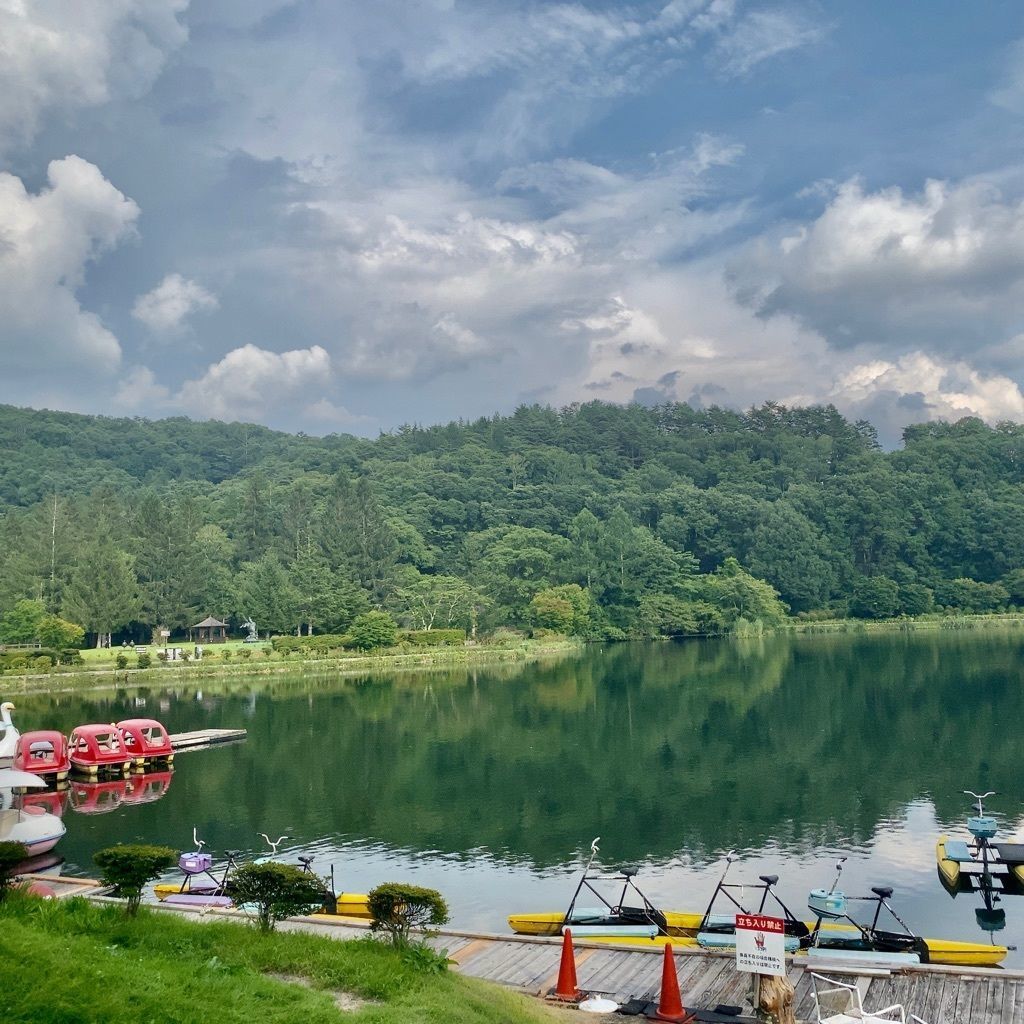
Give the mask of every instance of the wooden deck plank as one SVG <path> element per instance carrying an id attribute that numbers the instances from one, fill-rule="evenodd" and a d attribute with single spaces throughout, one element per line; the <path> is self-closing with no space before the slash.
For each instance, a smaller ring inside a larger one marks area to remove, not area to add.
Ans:
<path id="1" fill-rule="evenodd" d="M 526 968 L 539 973 L 549 973 L 553 969 L 557 971 L 558 957 L 553 955 L 550 949 L 539 950 L 526 946 L 515 946 L 496 943 L 472 957 L 466 957 L 465 972 L 482 979 L 497 981 L 503 980 L 505 976 Z"/>
<path id="2" fill-rule="evenodd" d="M 957 991 L 957 996 L 952 1015 L 951 1024 L 971 1024 L 970 1010 L 974 981 L 967 979 L 962 979 Z"/>
<path id="3" fill-rule="evenodd" d="M 907 1014 L 915 1013 L 930 1024 L 938 1019 L 945 989 L 948 979 L 942 976 L 936 976 L 928 979 L 928 984 L 923 992 L 919 993 L 913 1003 L 907 1005 Z"/>
<path id="4" fill-rule="evenodd" d="M 173 734 L 169 736 L 173 749 L 177 752 L 181 752 L 204 748 L 215 745 L 239 742 L 247 737 L 247 729 L 204 729 Z"/>
<path id="5" fill-rule="evenodd" d="M 1008 980 L 1004 985 L 1003 1003 L 1001 1009 L 1001 1015 L 1000 1019 L 1011 1024 L 1016 1021 L 1016 1002 L 1019 986 L 1019 982 Z M 936 1020 L 939 1020 L 938 1015 L 936 1015 Z M 928 1024 L 934 1024 L 930 1020 Z"/>

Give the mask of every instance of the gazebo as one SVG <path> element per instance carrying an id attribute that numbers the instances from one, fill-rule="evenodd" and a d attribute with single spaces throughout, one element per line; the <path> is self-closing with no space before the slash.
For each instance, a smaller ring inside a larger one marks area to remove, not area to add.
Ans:
<path id="1" fill-rule="evenodd" d="M 189 628 L 190 642 L 203 643 L 225 643 L 227 638 L 226 634 L 227 624 L 211 616 Z"/>

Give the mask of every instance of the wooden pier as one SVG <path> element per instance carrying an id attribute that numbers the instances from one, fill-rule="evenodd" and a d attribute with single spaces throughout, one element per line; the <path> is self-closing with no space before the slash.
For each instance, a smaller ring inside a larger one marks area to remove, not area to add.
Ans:
<path id="1" fill-rule="evenodd" d="M 928 1024 L 1024 1024 L 1024 971 L 925 965 L 871 966 L 809 961 L 802 957 L 789 958 L 789 978 L 796 992 L 795 1009 L 799 1022 L 815 1022 L 810 971 L 859 987 L 867 1010 L 899 1003 Z M 444 929 L 428 941 L 436 950 L 446 950 L 454 970 L 471 977 L 512 987 L 529 994 L 543 996 L 556 984 L 562 939 L 546 938 Z M 579 986 L 588 993 L 606 996 L 621 1004 L 658 1002 L 663 951 L 576 941 L 575 956 Z M 733 954 L 676 949 L 675 960 L 683 1002 L 688 1008 L 711 1009 L 720 1004 L 741 1006 L 745 1015 L 751 1013 L 751 975 L 736 971 Z M 281 930 L 302 932 L 338 939 L 365 937 L 369 922 L 337 917 L 315 915 L 290 919 L 279 926 Z M 39 875 L 25 876 L 51 885 L 60 897 L 78 894 L 105 901 L 96 881 Z M 248 920 L 243 911 L 158 906 L 162 912 L 191 914 L 198 921 Z"/>
<path id="2" fill-rule="evenodd" d="M 247 738 L 247 729 L 204 729 L 194 731 L 172 734 L 169 738 L 176 753 L 181 752 L 207 748 L 211 746 L 239 742 Z"/>

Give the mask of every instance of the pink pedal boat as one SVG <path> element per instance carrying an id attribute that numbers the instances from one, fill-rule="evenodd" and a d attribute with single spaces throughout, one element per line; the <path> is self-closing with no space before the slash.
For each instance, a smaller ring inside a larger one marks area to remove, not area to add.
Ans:
<path id="1" fill-rule="evenodd" d="M 51 780 L 62 781 L 66 779 L 71 769 L 71 763 L 67 738 L 62 733 L 50 730 L 42 730 L 22 733 L 16 743 L 12 766 L 18 770 L 29 772 Z"/>

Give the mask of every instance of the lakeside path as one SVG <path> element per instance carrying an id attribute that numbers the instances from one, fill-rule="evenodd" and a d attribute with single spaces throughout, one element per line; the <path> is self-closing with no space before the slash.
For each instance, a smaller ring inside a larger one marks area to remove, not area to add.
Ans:
<path id="1" fill-rule="evenodd" d="M 213 661 L 162 664 L 148 669 L 103 667 L 95 668 L 86 667 L 48 673 L 10 675 L 0 676 L 0 692 L 5 698 L 22 694 L 84 692 L 114 688 L 168 686 L 197 681 L 237 681 L 254 677 L 282 678 L 329 674 L 340 677 L 382 673 L 430 670 L 443 670 L 559 659 L 579 652 L 584 647 L 581 642 L 566 639 L 557 641 L 524 640 L 513 646 L 479 644 L 460 648 L 442 648 L 395 653 L 350 655 L 344 657 L 299 659 L 277 655 L 229 662 Z"/>

